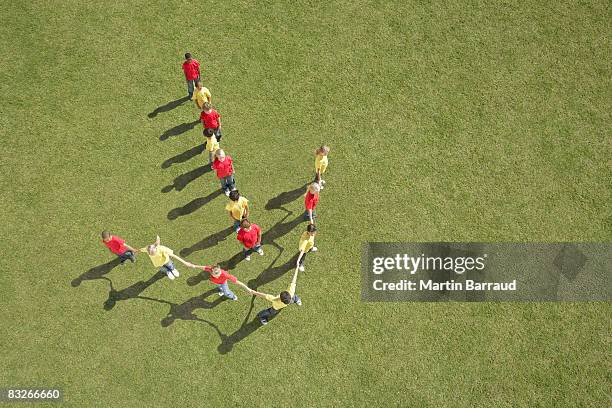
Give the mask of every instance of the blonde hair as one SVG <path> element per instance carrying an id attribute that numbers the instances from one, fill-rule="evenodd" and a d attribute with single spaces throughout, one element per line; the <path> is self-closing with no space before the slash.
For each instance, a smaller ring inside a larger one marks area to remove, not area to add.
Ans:
<path id="1" fill-rule="evenodd" d="M 311 193 L 315 194 L 320 192 L 320 184 L 316 182 L 314 182 L 309 185 L 308 189 Z"/>
<path id="2" fill-rule="evenodd" d="M 327 145 L 321 145 L 320 147 L 315 150 L 315 154 L 319 154 L 326 155 L 329 153 L 330 149 Z"/>
<path id="3" fill-rule="evenodd" d="M 224 155 L 225 157 L 225 153 L 223 149 L 219 149 L 214 152 L 216 153 L 214 153 L 217 158 L 219 158 L 220 155 Z"/>

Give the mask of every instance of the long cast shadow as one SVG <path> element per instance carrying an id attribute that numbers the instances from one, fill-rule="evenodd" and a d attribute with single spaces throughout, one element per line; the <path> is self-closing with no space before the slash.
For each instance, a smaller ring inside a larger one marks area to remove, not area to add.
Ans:
<path id="1" fill-rule="evenodd" d="M 265 210 L 281 209 L 285 205 L 295 200 L 306 193 L 307 183 L 295 189 L 290 191 L 284 192 L 273 198 L 269 200 L 265 206 Z"/>
<path id="2" fill-rule="evenodd" d="M 160 135 L 159 140 L 164 141 L 171 137 L 180 135 L 194 128 L 201 121 L 197 120 L 192 122 L 186 122 L 169 129 Z"/>
<path id="3" fill-rule="evenodd" d="M 296 269 L 297 260 L 300 253 L 296 253 L 293 257 L 283 264 L 278 266 L 274 266 L 276 259 L 264 270 L 255 278 L 247 282 L 247 286 L 255 290 L 262 286 L 267 284 L 281 277 L 290 271 Z M 278 254 L 280 255 L 282 252 Z"/>
<path id="4" fill-rule="evenodd" d="M 153 301 L 169 305 L 170 309 L 166 317 L 163 318 L 160 323 L 163 327 L 167 327 L 174 323 L 174 321 L 178 319 L 183 320 L 203 320 L 194 314 L 194 311 L 198 309 L 212 309 L 227 299 L 219 295 L 214 301 L 205 300 L 210 296 L 218 293 L 217 289 L 212 289 L 191 298 L 181 304 L 178 304 L 161 299 L 149 298 L 151 297 L 138 296 L 139 299 Z"/>
<path id="5" fill-rule="evenodd" d="M 198 156 L 198 155 L 203 153 L 205 149 L 205 145 L 201 144 L 190 149 L 178 155 L 172 157 L 163 162 L 161 166 L 163 168 L 167 168 L 171 166 L 176 163 L 182 163 L 187 161 L 194 157 Z"/>
<path id="6" fill-rule="evenodd" d="M 292 212 L 288 212 L 281 221 L 277 222 L 274 226 L 269 229 L 262 234 L 262 238 L 261 240 L 262 244 L 269 244 L 273 245 L 281 250 L 284 249 L 279 245 L 275 241 L 290 232 L 303 222 L 303 217 L 301 214 L 292 220 L 287 222 L 283 222 L 288 218 L 291 213 Z"/>
<path id="7" fill-rule="evenodd" d="M 148 118 L 153 118 L 155 117 L 160 113 L 166 112 L 171 110 L 181 105 L 190 99 L 186 96 L 173 101 L 171 101 L 163 105 L 156 108 L 146 116 L 150 117 Z"/>
<path id="8" fill-rule="evenodd" d="M 215 190 L 215 191 L 204 197 L 199 197 L 184 205 L 184 206 L 173 209 L 168 213 L 167 217 L 169 220 L 173 220 L 181 216 L 187 215 L 192 213 L 196 211 L 200 208 L 207 204 L 223 193 L 219 190 Z"/>
<path id="9" fill-rule="evenodd" d="M 78 277 L 71 281 L 71 285 L 74 287 L 78 287 L 83 281 L 88 280 L 92 280 L 101 279 L 114 268 L 120 264 L 120 258 L 116 258 L 106 263 L 90 269 Z"/>
<path id="10" fill-rule="evenodd" d="M 166 277 L 165 273 L 158 271 L 146 281 L 139 281 L 126 288 L 119 290 L 114 289 L 112 281 L 105 277 L 101 277 L 109 282 L 110 288 L 108 298 L 104 303 L 103 308 L 108 311 L 114 308 L 117 301 L 132 299 L 137 297 L 145 290 L 156 282 Z"/>
<path id="11" fill-rule="evenodd" d="M 190 247 L 181 249 L 179 254 L 184 257 L 188 256 L 197 251 L 199 251 L 215 246 L 226 239 L 230 235 L 234 232 L 233 226 L 208 236 L 202 240 L 194 244 Z"/>
<path id="12" fill-rule="evenodd" d="M 212 171 L 210 165 L 206 164 L 181 175 L 174 179 L 173 183 L 165 187 L 160 190 L 164 193 L 168 193 L 174 189 L 178 191 L 182 190 L 190 183 L 208 172 Z"/>

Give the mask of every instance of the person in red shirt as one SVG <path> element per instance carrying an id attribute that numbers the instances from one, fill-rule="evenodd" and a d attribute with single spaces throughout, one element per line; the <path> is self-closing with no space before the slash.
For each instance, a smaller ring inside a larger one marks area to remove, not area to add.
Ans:
<path id="1" fill-rule="evenodd" d="M 124 240 L 116 236 L 112 235 L 107 231 L 103 231 L 101 235 L 102 235 L 102 241 L 109 249 L 112 252 L 118 256 L 120 260 L 122 265 L 129 259 L 132 263 L 135 262 L 135 254 L 137 250 L 126 244 Z"/>
<path id="2" fill-rule="evenodd" d="M 305 207 L 304 220 L 310 222 L 310 224 L 314 224 L 314 220 L 316 216 L 315 208 L 319 200 L 319 196 L 321 185 L 315 182 L 310 184 L 304 197 Z"/>
<path id="3" fill-rule="evenodd" d="M 221 140 L 222 135 L 220 125 L 221 127 L 220 115 L 212 106 L 209 102 L 205 102 L 202 110 L 200 115 L 200 119 L 203 125 L 204 129 L 213 129 L 217 141 Z"/>
<path id="4" fill-rule="evenodd" d="M 182 65 L 182 68 L 184 72 L 187 83 L 188 93 L 188 98 L 191 99 L 193 95 L 195 87 L 195 83 L 200 79 L 200 65 L 198 61 L 192 57 L 191 53 L 185 53 L 185 60 Z"/>
<path id="5" fill-rule="evenodd" d="M 229 197 L 230 191 L 234 191 L 236 188 L 234 176 L 233 161 L 231 157 L 226 155 L 222 149 L 218 149 L 215 154 L 216 157 L 214 161 L 211 166 L 213 170 L 216 170 L 216 174 L 220 182 L 222 191 Z"/>
<path id="6" fill-rule="evenodd" d="M 224 296 L 235 301 L 238 300 L 237 296 L 230 290 L 227 282 L 228 280 L 240 286 L 250 294 L 253 292 L 248 286 L 241 282 L 234 276 L 230 274 L 225 270 L 221 269 L 219 265 L 206 266 L 190 264 L 192 267 L 209 273 L 209 280 L 217 285 L 219 293 L 219 296 Z"/>
<path id="7" fill-rule="evenodd" d="M 246 218 L 241 221 L 240 225 L 241 227 L 237 234 L 237 238 L 244 246 L 243 252 L 245 257 L 245 261 L 250 261 L 250 257 L 251 253 L 255 251 L 261 256 L 265 255 L 261 246 L 261 229 L 258 225 L 250 223 L 250 221 Z"/>

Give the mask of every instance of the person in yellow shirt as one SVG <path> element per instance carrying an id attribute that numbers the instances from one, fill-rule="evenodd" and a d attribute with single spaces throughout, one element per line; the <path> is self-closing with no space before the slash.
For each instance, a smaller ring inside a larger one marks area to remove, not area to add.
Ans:
<path id="1" fill-rule="evenodd" d="M 315 182 L 321 185 L 322 189 L 326 181 L 321 178 L 326 171 L 328 164 L 328 155 L 330 151 L 330 147 L 323 145 L 316 149 L 315 154 L 315 173 L 316 171 Z"/>
<path id="2" fill-rule="evenodd" d="M 289 305 L 294 303 L 302 307 L 302 301 L 295 293 L 298 273 L 298 269 L 296 267 L 291 283 L 287 289 L 288 290 L 282 292 L 277 296 L 256 291 L 251 289 L 251 294 L 263 298 L 272 303 L 272 306 L 259 312 L 257 315 L 262 325 L 266 325 L 270 319 L 274 317 L 284 308 Z"/>
<path id="3" fill-rule="evenodd" d="M 308 224 L 305 232 L 301 235 L 299 243 L 299 251 L 300 251 L 297 262 L 297 267 L 302 273 L 304 270 L 304 261 L 306 254 L 310 252 L 315 252 L 319 250 L 315 245 L 316 226 L 313 224 Z"/>
<path id="4" fill-rule="evenodd" d="M 229 194 L 230 202 L 225 206 L 225 210 L 228 211 L 230 219 L 232 220 L 234 229 L 237 234 L 240 229 L 240 224 L 242 220 L 248 217 L 249 213 L 249 201 L 245 197 L 241 196 L 238 190 L 232 190 Z"/>
<path id="5" fill-rule="evenodd" d="M 194 93 L 191 99 L 195 102 L 195 104 L 198 108 L 198 109 L 202 110 L 205 102 L 211 103 L 212 98 L 209 89 L 203 86 L 201 81 L 197 79 L 196 84 L 196 88 Z"/>
<path id="6" fill-rule="evenodd" d="M 162 245 L 161 244 L 159 235 L 158 237 L 157 235 L 155 243 L 147 246 L 147 247 L 139 249 L 139 252 L 147 253 L 149 256 L 154 266 L 160 268 L 159 271 L 166 274 L 169 279 L 173 280 L 177 277 L 179 277 L 179 273 L 172 262 L 171 258 L 177 259 L 186 266 L 190 267 L 193 265 L 174 254 L 173 250 Z"/>
<path id="7" fill-rule="evenodd" d="M 220 145 L 214 133 L 214 129 L 207 128 L 202 131 L 207 140 L 206 141 L 205 149 L 209 152 L 209 164 L 213 165 L 212 164 L 216 151 L 220 149 Z"/>

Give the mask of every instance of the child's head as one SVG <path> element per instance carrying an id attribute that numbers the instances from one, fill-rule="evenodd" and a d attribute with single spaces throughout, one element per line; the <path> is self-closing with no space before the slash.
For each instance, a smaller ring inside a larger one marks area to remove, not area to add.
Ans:
<path id="1" fill-rule="evenodd" d="M 212 128 L 205 128 L 203 131 L 204 136 L 208 138 L 212 136 L 214 132 Z"/>
<path id="2" fill-rule="evenodd" d="M 314 182 L 309 185 L 308 190 L 311 194 L 318 194 L 320 191 L 320 184 L 316 182 Z"/>
<path id="3" fill-rule="evenodd" d="M 321 155 L 325 156 L 329 154 L 330 150 L 329 146 L 323 145 L 318 148 L 317 148 L 315 152 L 317 155 Z"/>
<path id="4" fill-rule="evenodd" d="M 214 264 L 216 265 L 213 265 L 211 271 L 211 275 L 216 278 L 220 276 L 222 271 L 222 270 L 218 264 Z"/>
<path id="5" fill-rule="evenodd" d="M 186 60 L 190 61 L 192 58 L 192 57 L 191 53 L 187 52 L 184 56 Z"/>
<path id="6" fill-rule="evenodd" d="M 314 236 L 316 233 L 316 226 L 313 224 L 309 224 L 306 229 L 310 236 Z"/>
<path id="7" fill-rule="evenodd" d="M 148 254 L 153 256 L 154 255 L 157 253 L 157 246 L 155 245 L 149 245 L 147 248 L 147 250 Z"/>
<path id="8" fill-rule="evenodd" d="M 241 228 L 247 231 L 249 231 L 251 226 L 251 224 L 249 220 L 245 218 L 240 223 Z"/>
<path id="9" fill-rule="evenodd" d="M 101 233 L 103 242 L 107 242 L 110 241 L 111 237 L 111 233 L 105 230 Z"/>
<path id="10" fill-rule="evenodd" d="M 291 302 L 292 298 L 289 292 L 288 291 L 284 291 L 280 293 L 280 299 L 284 304 L 289 305 Z"/>
<path id="11" fill-rule="evenodd" d="M 212 106 L 209 102 L 205 102 L 203 106 L 203 110 L 206 112 L 210 112 L 212 108 Z"/>
<path id="12" fill-rule="evenodd" d="M 197 80 L 196 83 L 196 87 L 197 89 L 201 89 L 202 87 L 202 82 L 199 80 Z"/>
<path id="13" fill-rule="evenodd" d="M 223 162 L 224 161 L 226 156 L 224 151 L 222 149 L 218 149 L 215 154 L 215 155 L 219 161 Z"/>
<path id="14" fill-rule="evenodd" d="M 230 192 L 229 196 L 230 200 L 234 201 L 238 201 L 240 197 L 239 191 L 238 190 L 234 190 Z"/>

